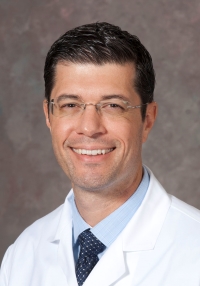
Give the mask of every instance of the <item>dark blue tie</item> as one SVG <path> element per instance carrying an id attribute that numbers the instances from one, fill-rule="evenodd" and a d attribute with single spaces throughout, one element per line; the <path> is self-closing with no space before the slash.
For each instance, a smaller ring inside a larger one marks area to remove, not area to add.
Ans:
<path id="1" fill-rule="evenodd" d="M 98 254 L 105 250 L 105 245 L 94 236 L 90 230 L 91 229 L 88 229 L 84 231 L 79 235 L 78 240 L 80 247 L 80 252 L 78 260 L 76 266 L 76 273 L 77 281 L 79 286 L 83 285 L 84 282 L 92 270 L 99 260 L 98 258 Z"/>

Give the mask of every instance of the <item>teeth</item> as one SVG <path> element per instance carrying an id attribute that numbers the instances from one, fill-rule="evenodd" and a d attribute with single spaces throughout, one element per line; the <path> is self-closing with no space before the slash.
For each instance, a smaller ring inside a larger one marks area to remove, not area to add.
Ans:
<path id="1" fill-rule="evenodd" d="M 93 156 L 97 155 L 101 155 L 101 154 L 103 155 L 110 152 L 114 150 L 114 148 L 106 149 L 89 150 L 83 149 L 77 149 L 73 148 L 73 151 L 79 154 Z"/>

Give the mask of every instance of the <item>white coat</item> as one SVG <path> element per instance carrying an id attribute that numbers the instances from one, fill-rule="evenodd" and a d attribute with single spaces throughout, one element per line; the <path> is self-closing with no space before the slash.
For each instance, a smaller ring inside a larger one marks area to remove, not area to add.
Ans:
<path id="1" fill-rule="evenodd" d="M 150 179 L 150 184 L 146 196 L 139 209 L 125 228 L 115 241 L 107 250 L 90 274 L 84 284 L 84 286 L 192 286 L 200 286 L 200 211 L 167 194 L 151 172 Z M 77 286 L 74 267 L 74 262 L 72 248 L 72 222 L 70 206 L 67 198 L 65 204 L 46 216 L 36 222 L 25 230 L 11 247 L 6 252 L 2 265 L 0 277 L 0 286 Z"/>

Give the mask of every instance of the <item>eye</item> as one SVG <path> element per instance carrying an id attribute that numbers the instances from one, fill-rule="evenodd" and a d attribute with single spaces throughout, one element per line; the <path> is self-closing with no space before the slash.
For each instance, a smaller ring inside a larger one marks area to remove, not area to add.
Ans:
<path id="1" fill-rule="evenodd" d="M 67 109 L 80 108 L 80 104 L 71 102 L 72 103 L 61 103 L 59 106 L 60 109 Z"/>
<path id="2" fill-rule="evenodd" d="M 103 104 L 102 108 L 107 110 L 120 111 L 125 111 L 125 106 L 124 108 L 123 104 L 116 103 L 112 102 L 107 103 Z"/>
<path id="3" fill-rule="evenodd" d="M 110 103 L 108 107 L 113 108 L 119 108 L 123 109 L 124 108 L 120 105 L 115 103 Z"/>
<path id="4" fill-rule="evenodd" d="M 126 110 L 125 105 L 124 107 L 123 102 L 104 102 L 106 103 L 102 103 L 101 107 L 103 112 L 107 113 L 108 114 L 115 115 L 117 116 L 123 114 Z"/>

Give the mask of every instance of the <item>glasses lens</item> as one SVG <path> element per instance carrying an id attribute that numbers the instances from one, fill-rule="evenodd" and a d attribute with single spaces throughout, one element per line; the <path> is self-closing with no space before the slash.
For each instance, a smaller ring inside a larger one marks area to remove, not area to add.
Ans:
<path id="1" fill-rule="evenodd" d="M 67 98 L 65 99 L 59 99 L 58 101 L 54 101 L 53 106 L 53 115 L 57 116 L 58 117 L 69 116 L 73 116 L 79 113 L 82 109 L 82 107 L 83 103 L 72 99 Z"/>
<path id="2" fill-rule="evenodd" d="M 127 111 L 127 105 L 125 101 L 119 100 L 115 99 L 117 100 L 113 100 L 108 102 L 101 102 L 101 108 L 102 112 L 107 114 L 115 116 L 119 116 L 123 114 L 123 113 Z"/>

